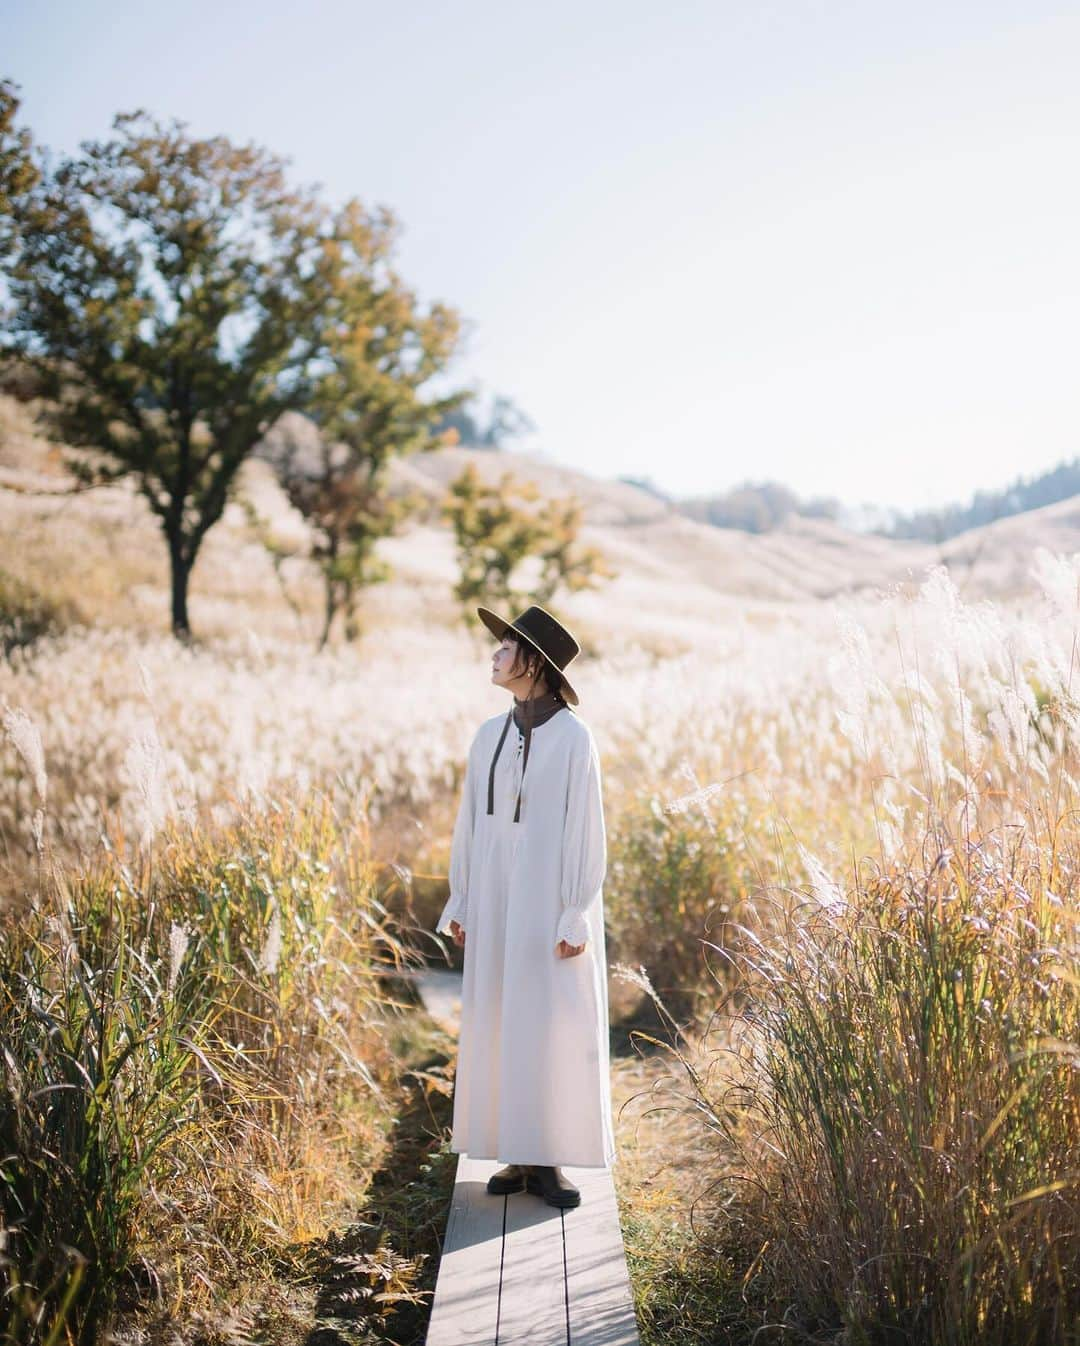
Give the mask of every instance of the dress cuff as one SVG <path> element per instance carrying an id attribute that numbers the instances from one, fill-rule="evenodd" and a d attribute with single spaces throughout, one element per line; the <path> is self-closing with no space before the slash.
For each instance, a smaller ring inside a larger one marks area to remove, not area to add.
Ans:
<path id="1" fill-rule="evenodd" d="M 466 927 L 467 901 L 464 896 L 451 894 L 435 927 L 436 932 L 451 934 L 450 921 L 455 919 L 463 929 Z"/>
<path id="2" fill-rule="evenodd" d="M 555 943 L 557 948 L 560 941 L 565 940 L 570 945 L 576 947 L 586 944 L 590 931 L 586 915 L 581 908 L 573 906 L 565 906 L 560 917 L 556 933 Z"/>

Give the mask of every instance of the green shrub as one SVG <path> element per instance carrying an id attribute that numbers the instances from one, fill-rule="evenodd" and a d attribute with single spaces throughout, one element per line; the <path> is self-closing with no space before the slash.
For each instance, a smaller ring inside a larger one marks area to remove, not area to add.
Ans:
<path id="1" fill-rule="evenodd" d="M 618 811 L 609 835 L 605 911 L 613 959 L 644 966 L 653 985 L 674 1017 L 685 1021 L 700 1012 L 709 988 L 715 988 L 714 975 L 725 976 L 729 951 L 738 940 L 737 924 L 750 918 L 749 904 L 759 883 L 745 839 L 744 827 L 736 804 L 710 807 L 711 819 L 696 810 L 666 812 L 656 794 L 636 798 Z"/>

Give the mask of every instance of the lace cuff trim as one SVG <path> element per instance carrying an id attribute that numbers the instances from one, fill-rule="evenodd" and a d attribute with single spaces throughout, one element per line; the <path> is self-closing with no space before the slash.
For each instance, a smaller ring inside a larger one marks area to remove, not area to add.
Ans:
<path id="1" fill-rule="evenodd" d="M 560 917 L 556 933 L 555 943 L 557 948 L 560 941 L 565 939 L 568 944 L 577 947 L 586 943 L 590 932 L 587 917 L 582 909 L 574 906 L 568 906 L 563 909 Z"/>
<path id="2" fill-rule="evenodd" d="M 455 919 L 462 928 L 466 928 L 467 903 L 463 896 L 451 894 L 435 927 L 437 933 L 453 934 L 450 928 L 450 921 Z"/>

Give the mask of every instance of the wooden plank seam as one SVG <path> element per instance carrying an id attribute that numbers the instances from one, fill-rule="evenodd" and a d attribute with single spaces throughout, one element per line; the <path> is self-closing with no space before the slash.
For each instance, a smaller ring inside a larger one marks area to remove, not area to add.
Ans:
<path id="1" fill-rule="evenodd" d="M 500 1264 L 497 1296 L 495 1336 L 493 1346 L 500 1346 L 499 1334 L 501 1317 L 502 1294 L 506 1241 L 506 1223 L 508 1195 L 503 1194 L 503 1211 L 500 1250 Z M 572 1346 L 571 1333 L 565 1215 L 565 1211 L 559 1208 L 563 1261 L 563 1276 L 566 1342 L 567 1346 Z"/>
<path id="2" fill-rule="evenodd" d="M 500 1260 L 496 1310 L 496 1320 L 494 1346 L 499 1346 L 499 1334 L 501 1314 L 503 1277 L 506 1241 L 506 1221 L 508 1196 L 504 1193 L 503 1202 L 503 1211 L 500 1247 Z"/>
<path id="3" fill-rule="evenodd" d="M 566 1316 L 566 1334 L 567 1346 L 571 1346 L 569 1295 L 567 1258 L 566 1241 L 565 1211 L 560 1209 L 559 1213 L 560 1217 L 563 1253 L 563 1265 L 564 1297 Z"/>

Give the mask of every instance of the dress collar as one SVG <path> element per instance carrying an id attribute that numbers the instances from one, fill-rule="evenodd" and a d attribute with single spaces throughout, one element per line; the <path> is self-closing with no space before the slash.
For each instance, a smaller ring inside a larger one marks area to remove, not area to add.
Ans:
<path id="1" fill-rule="evenodd" d="M 529 707 L 532 707 L 531 728 L 543 724 L 567 704 L 557 691 L 551 691 L 543 695 L 523 700 L 514 697 L 513 712 L 514 723 L 523 732 L 529 722 Z"/>
<path id="2" fill-rule="evenodd" d="M 544 696 L 531 698 L 521 701 L 515 697 L 513 705 L 507 715 L 490 763 L 488 781 L 487 813 L 492 814 L 494 810 L 494 783 L 495 769 L 511 720 L 515 721 L 523 737 L 522 778 L 527 766 L 532 731 L 537 725 L 542 724 L 562 709 L 567 707 L 565 700 L 556 692 L 548 692 Z M 514 816 L 514 822 L 520 821 L 521 803 L 521 781 L 519 780 Z"/>

